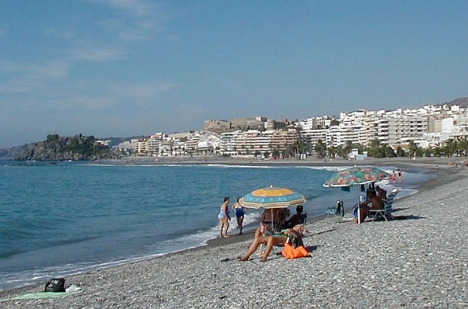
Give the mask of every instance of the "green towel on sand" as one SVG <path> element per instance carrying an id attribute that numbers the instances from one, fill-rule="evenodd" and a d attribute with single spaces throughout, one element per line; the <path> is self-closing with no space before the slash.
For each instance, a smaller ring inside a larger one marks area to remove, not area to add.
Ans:
<path id="1" fill-rule="evenodd" d="M 39 299 L 57 298 L 75 295 L 83 292 L 83 290 L 79 290 L 81 291 L 67 292 L 42 292 L 32 293 L 22 294 L 15 296 L 11 298 L 1 299 L 0 302 L 6 301 L 17 300 Z"/>

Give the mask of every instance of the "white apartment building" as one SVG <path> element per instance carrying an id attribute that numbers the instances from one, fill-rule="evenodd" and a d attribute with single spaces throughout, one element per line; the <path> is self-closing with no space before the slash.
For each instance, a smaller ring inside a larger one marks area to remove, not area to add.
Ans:
<path id="1" fill-rule="evenodd" d="M 369 145 L 374 139 L 378 139 L 380 143 L 393 145 L 402 144 L 413 141 L 422 147 L 441 145 L 449 138 L 468 135 L 468 113 L 466 109 L 458 106 L 440 105 L 428 105 L 421 108 L 405 109 L 399 109 L 391 111 L 381 110 L 376 111 L 360 110 L 354 112 L 340 113 L 339 125 L 331 126 L 333 119 L 327 116 L 312 117 L 296 122 L 301 128 L 301 134 L 313 149 L 320 139 L 328 147 L 332 145 L 336 147 L 345 145 L 349 142 L 353 144 Z M 274 120 L 261 117 L 243 119 L 243 123 L 234 119 L 233 123 L 250 127 L 263 123 L 264 128 L 226 132 L 219 134 L 207 131 L 172 134 L 169 138 L 162 133 L 157 133 L 147 138 L 133 142 L 135 152 L 157 155 L 184 155 L 188 153 L 218 153 L 224 155 L 253 155 L 257 153 L 272 153 L 277 150 L 281 151 L 286 149 L 295 142 L 298 137 L 298 133 L 294 128 L 286 129 L 278 129 Z M 229 124 L 224 121 L 211 121 L 204 124 L 208 126 L 215 125 L 227 129 Z"/>
<path id="2" fill-rule="evenodd" d="M 374 136 L 374 132 L 372 127 L 368 125 L 360 124 L 350 125 L 346 125 L 340 124 L 340 125 L 329 127 L 326 137 L 326 142 L 327 146 L 332 146 L 336 147 L 340 146 L 344 146 L 348 143 L 354 144 L 360 144 L 366 146 L 368 145 Z"/>
<path id="3" fill-rule="evenodd" d="M 379 140 L 381 144 L 388 144 L 390 143 L 389 138 L 389 127 L 388 118 L 383 118 L 383 117 L 374 121 L 373 125 L 374 139 L 378 139 Z"/>
<path id="4" fill-rule="evenodd" d="M 146 141 L 146 151 L 145 151 L 147 155 L 155 155 L 159 154 L 159 152 L 161 141 L 164 137 L 165 135 L 162 133 L 156 133 L 147 138 Z"/>
<path id="5" fill-rule="evenodd" d="M 264 132 L 256 130 L 247 130 L 249 131 L 244 131 L 240 133 L 237 137 L 235 141 L 235 149 L 239 155 L 253 155 L 258 152 L 263 153 L 269 151 L 269 147 L 271 136 L 271 131 L 264 131 Z"/>
<path id="6" fill-rule="evenodd" d="M 284 150 L 290 145 L 292 145 L 297 138 L 297 131 L 293 129 L 288 131 L 280 130 L 268 130 L 264 131 L 254 130 L 243 131 L 225 132 L 221 134 L 220 153 L 224 155 L 250 155 L 270 153 L 271 154 L 276 150 Z"/>
<path id="7" fill-rule="evenodd" d="M 428 131 L 428 117 L 415 115 L 416 116 L 407 116 L 405 115 L 400 117 L 392 117 L 388 118 L 388 144 L 394 144 L 415 140 L 422 138 L 424 133 Z"/>
<path id="8" fill-rule="evenodd" d="M 241 134 L 243 132 L 239 130 L 236 131 L 230 132 L 224 132 L 220 134 L 220 154 L 222 155 L 233 156 L 237 155 L 237 149 L 236 144 L 237 136 Z"/>
<path id="9" fill-rule="evenodd" d="M 327 116 L 322 116 L 320 117 L 316 117 L 316 126 L 322 128 L 322 129 L 327 128 L 331 126 L 332 119 L 331 119 Z"/>
<path id="10" fill-rule="evenodd" d="M 315 117 L 311 117 L 304 120 L 298 122 L 304 132 L 305 131 L 312 130 L 317 128 L 317 120 Z"/>
<path id="11" fill-rule="evenodd" d="M 219 153 L 220 148 L 221 140 L 219 135 L 213 132 L 207 131 L 200 131 L 195 133 L 196 138 L 197 142 L 196 147 L 197 152 L 202 153 Z"/>
<path id="12" fill-rule="evenodd" d="M 316 145 L 320 139 L 323 143 L 326 143 L 328 131 L 328 129 L 315 129 L 313 130 L 304 130 L 302 133 L 305 138 L 313 145 Z"/>

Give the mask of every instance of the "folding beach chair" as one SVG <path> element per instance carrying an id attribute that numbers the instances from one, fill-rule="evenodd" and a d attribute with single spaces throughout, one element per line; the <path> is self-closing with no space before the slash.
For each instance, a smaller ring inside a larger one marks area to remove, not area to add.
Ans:
<path id="1" fill-rule="evenodd" d="M 307 217 L 307 213 L 304 213 L 300 215 L 299 224 L 305 224 L 306 222 Z"/>
<path id="2" fill-rule="evenodd" d="M 375 220 L 379 219 L 383 219 L 386 221 L 388 221 L 392 219 L 392 214 L 391 216 L 392 210 L 393 202 L 396 195 L 397 195 L 399 191 L 396 187 L 389 196 L 388 195 L 386 202 L 385 200 L 385 205 L 383 209 L 371 209 L 370 208 L 368 217 L 371 219 Z"/>

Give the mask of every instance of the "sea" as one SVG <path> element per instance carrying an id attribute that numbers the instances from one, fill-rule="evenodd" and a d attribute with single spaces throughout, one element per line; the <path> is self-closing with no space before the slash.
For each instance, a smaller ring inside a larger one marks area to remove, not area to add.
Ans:
<path id="1" fill-rule="evenodd" d="M 147 259 L 204 245 L 211 239 L 217 238 L 219 234 L 217 215 L 224 197 L 230 197 L 232 205 L 236 198 L 243 196 L 256 189 L 272 186 L 289 188 L 304 195 L 307 200 L 304 205 L 304 210 L 310 218 L 324 215 L 327 207 L 335 205 L 337 200 L 343 200 L 345 208 L 348 212 L 358 200 L 358 191 L 353 189 L 347 192 L 336 188 L 326 188 L 321 185 L 337 171 L 347 167 L 264 164 L 258 166 L 250 164 L 146 165 L 123 164 L 119 161 L 81 162 L 20 162 L 0 160 L 0 291 L 37 283 L 44 283 L 52 277 L 63 277 Z M 404 182 L 395 186 L 401 187 L 400 198 L 417 192 L 417 185 L 433 176 L 420 170 L 403 170 Z M 258 224 L 262 210 L 248 209 L 244 223 L 247 229 L 254 229 Z M 232 238 L 238 233 L 237 225 L 233 217 L 229 232 Z M 395 166 L 381 166 L 384 170 L 393 171 Z"/>

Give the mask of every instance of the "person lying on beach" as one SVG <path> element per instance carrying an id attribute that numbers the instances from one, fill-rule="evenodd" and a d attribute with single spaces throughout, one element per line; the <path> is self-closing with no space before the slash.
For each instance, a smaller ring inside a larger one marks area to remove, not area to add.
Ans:
<path id="1" fill-rule="evenodd" d="M 273 246 L 283 244 L 285 243 L 289 235 L 293 236 L 298 240 L 302 241 L 304 231 L 304 227 L 301 223 L 291 229 L 287 229 L 278 234 L 273 234 L 269 236 L 258 236 L 257 231 L 260 232 L 261 228 L 257 229 L 255 236 L 254 240 L 248 250 L 246 254 L 242 257 L 238 257 L 238 260 L 243 261 L 247 261 L 250 257 L 258 248 L 262 244 L 266 244 L 266 249 L 264 254 L 260 261 L 263 262 L 267 261 L 268 255 L 272 252 Z"/>
<path id="2" fill-rule="evenodd" d="M 357 217 L 350 223 L 354 223 L 363 222 L 368 215 L 370 209 L 383 209 L 384 207 L 383 201 L 377 195 L 375 190 L 368 190 L 367 193 L 368 198 L 367 201 L 359 203 L 359 222 Z"/>

